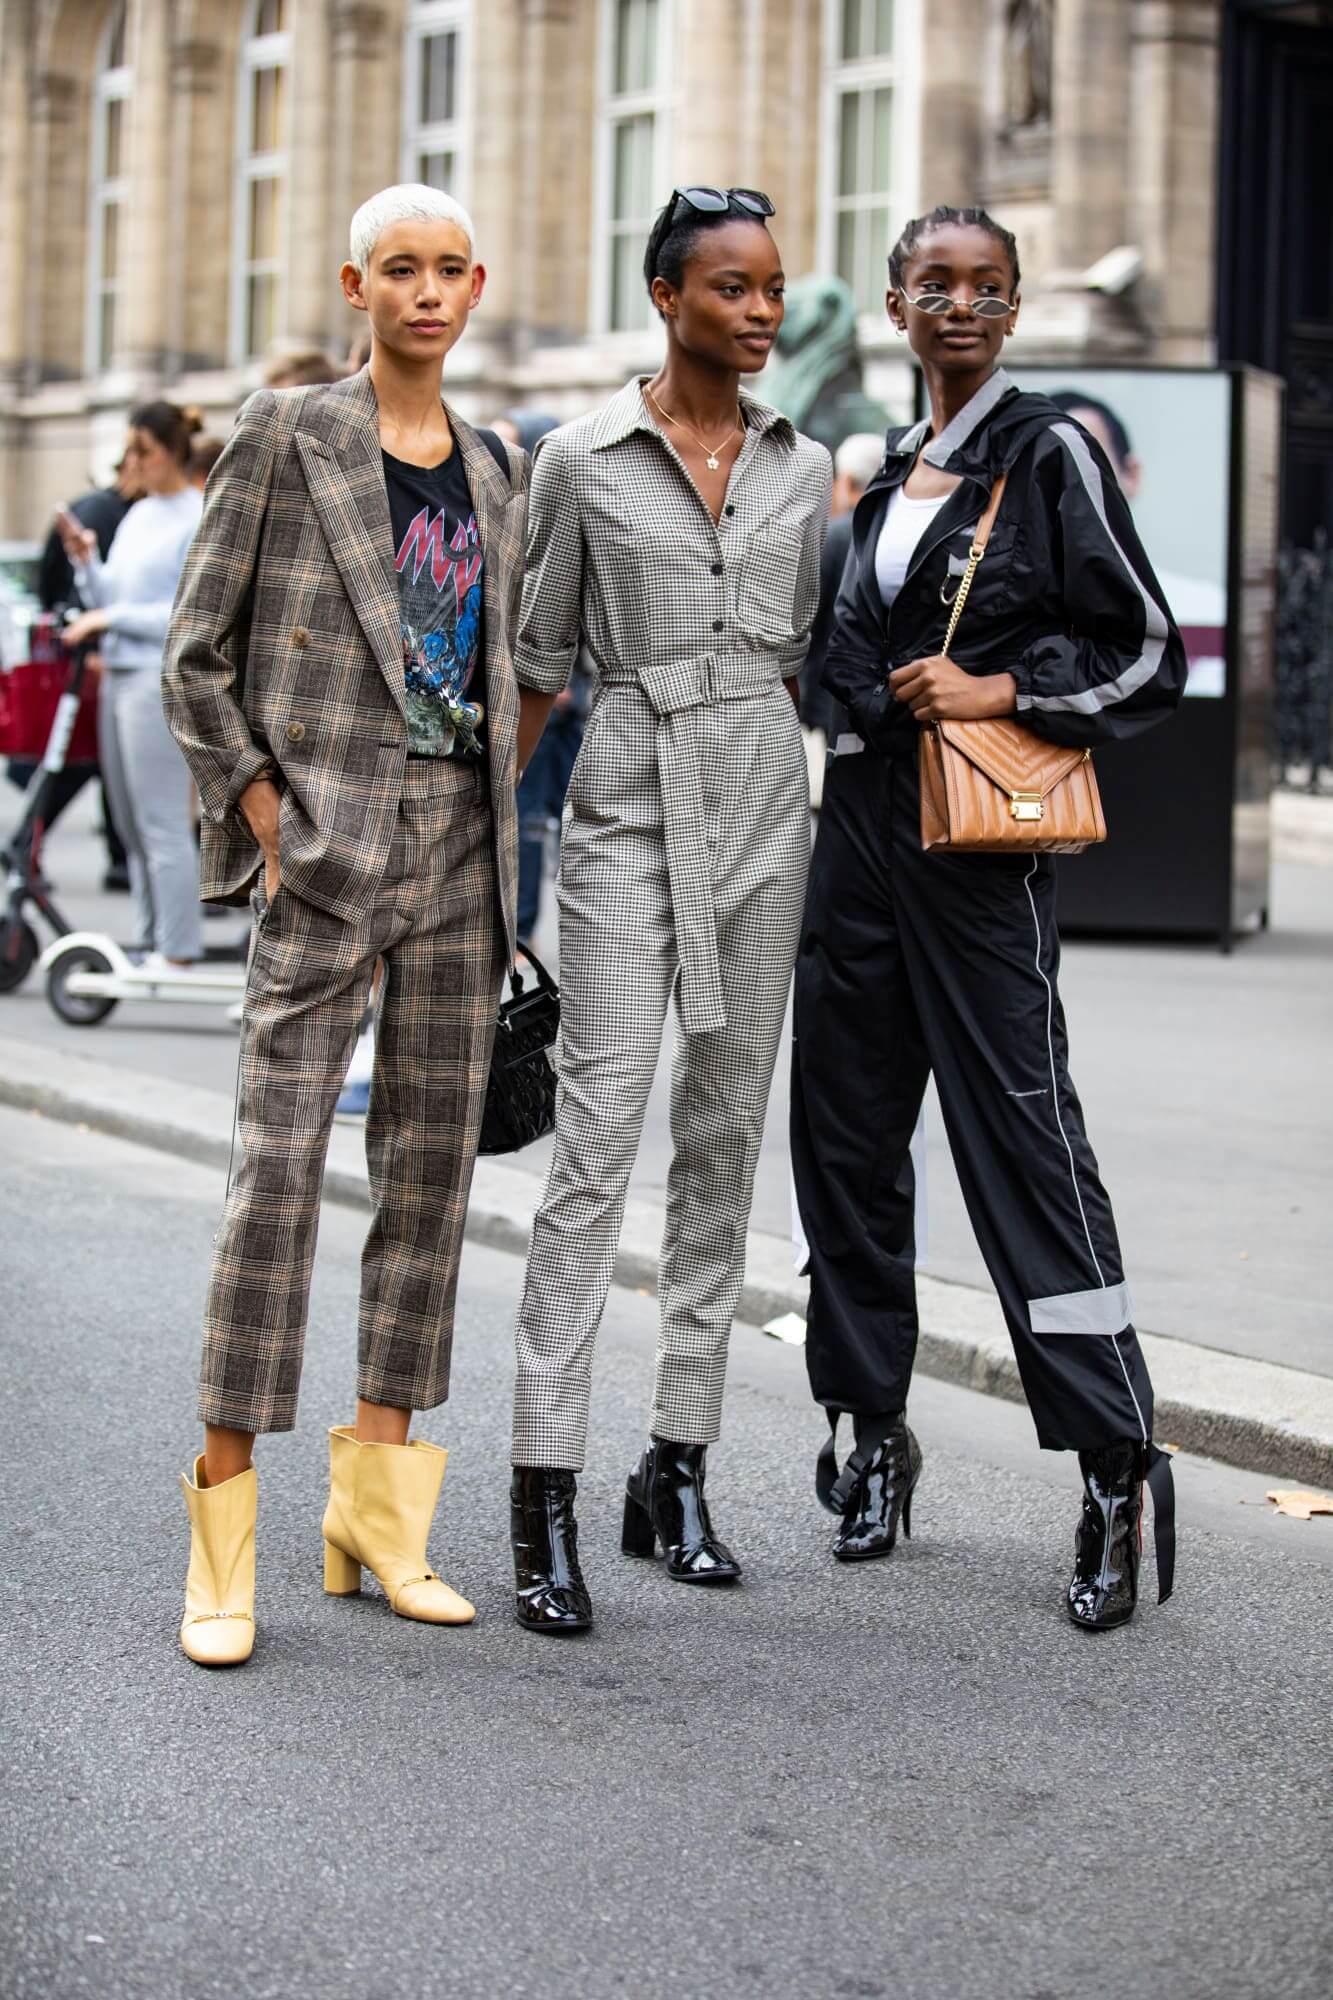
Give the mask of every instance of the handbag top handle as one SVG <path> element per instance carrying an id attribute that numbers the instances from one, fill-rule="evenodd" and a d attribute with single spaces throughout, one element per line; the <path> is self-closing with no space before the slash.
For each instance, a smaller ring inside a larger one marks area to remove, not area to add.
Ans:
<path id="1" fill-rule="evenodd" d="M 948 657 L 951 644 L 977 568 L 985 553 L 992 529 L 1000 507 L 1007 481 L 1007 472 L 1001 472 L 995 481 L 987 507 L 978 524 L 965 571 L 954 599 L 947 632 L 941 650 L 941 657 Z"/>

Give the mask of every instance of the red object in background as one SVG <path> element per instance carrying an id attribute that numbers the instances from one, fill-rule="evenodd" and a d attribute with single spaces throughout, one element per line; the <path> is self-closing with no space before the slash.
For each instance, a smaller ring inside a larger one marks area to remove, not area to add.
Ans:
<path id="1" fill-rule="evenodd" d="M 44 613 L 35 618 L 30 629 L 30 660 L 0 675 L 0 754 L 23 759 L 40 760 L 45 753 L 59 699 L 68 681 L 71 665 L 70 653 L 62 642 L 56 617 Z M 97 682 L 95 677 L 85 682 L 66 764 L 98 762 L 97 714 Z"/>

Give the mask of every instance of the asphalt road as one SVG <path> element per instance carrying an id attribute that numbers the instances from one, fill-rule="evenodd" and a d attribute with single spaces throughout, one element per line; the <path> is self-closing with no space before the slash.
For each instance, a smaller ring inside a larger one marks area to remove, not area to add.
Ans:
<path id="1" fill-rule="evenodd" d="M 1075 942 L 1066 947 L 1062 979 L 1075 1076 L 1106 1183 L 1114 1199 L 1139 1324 L 1148 1330 L 1333 1375 L 1333 1322 L 1327 1308 L 1325 1222 L 1333 1197 L 1333 1159 L 1327 1135 L 1327 1106 L 1333 1099 L 1333 869 L 1280 862 L 1273 873 L 1273 928 L 1224 958 L 1209 946 Z M 236 1033 L 217 1008 L 122 1007 L 94 1030 L 70 1030 L 51 1012 L 35 974 L 19 993 L 0 999 L 5 1032 L 79 1050 L 143 1073 L 212 1087 L 230 1098 L 235 1082 Z M 987 1285 L 933 1098 L 927 1108 L 929 1238 L 922 1263 L 941 1277 Z M 73 920 L 125 933 L 129 903 L 98 891 L 104 856 L 91 831 L 93 794 L 89 789 L 55 830 L 47 860 Z M 790 1224 L 786 1057 L 779 1064 L 756 1181 L 753 1227 L 785 1236 Z M 643 1196 L 663 1195 L 669 1161 L 668 1046 L 650 1103 L 633 1188 Z M 245 931 L 244 917 L 209 921 L 207 940 L 220 944 Z M 541 948 L 556 960 L 553 899 L 546 895 Z M 520 1163 L 544 1175 L 547 1149 L 534 1146 Z"/>
<path id="2" fill-rule="evenodd" d="M 1177 1597 L 1100 1640 L 1070 1629 L 1059 1607 L 1076 1502 L 1072 1462 L 1035 1452 L 1024 1411 L 922 1381 L 911 1410 L 927 1456 L 912 1540 L 884 1564 L 840 1570 L 809 1488 L 820 1423 L 807 1401 L 800 1353 L 737 1329 L 726 1436 L 709 1481 L 719 1523 L 748 1566 L 734 1594 L 692 1592 L 618 1555 L 618 1488 L 642 1435 L 651 1364 L 653 1302 L 613 1293 L 603 1336 L 581 1518 L 598 1628 L 566 1644 L 524 1634 L 509 1615 L 505 1504 L 510 1331 L 521 1271 L 512 1259 L 473 1250 L 465 1267 L 454 1402 L 422 1425 L 452 1451 L 435 1561 L 480 1607 L 474 1628 L 448 1632 L 395 1620 L 381 1599 L 327 1600 L 319 1588 L 326 1425 L 348 1420 L 359 1227 L 335 1209 L 324 1220 L 300 1431 L 261 1448 L 260 1643 L 246 1669 L 210 1675 L 175 1649 L 187 1537 L 176 1475 L 190 1457 L 197 1318 L 222 1187 L 218 1174 L 32 1117 L 0 1112 L 0 1238 L 6 1249 L 3 1645 L 0 1993 L 8 2000 L 387 2000 L 401 1996 L 605 1996 L 1054 2000 L 1304 2000 L 1329 1991 L 1329 1602 L 1333 1522 L 1277 1519 L 1259 1478 L 1181 1459 L 1182 1543 Z"/>

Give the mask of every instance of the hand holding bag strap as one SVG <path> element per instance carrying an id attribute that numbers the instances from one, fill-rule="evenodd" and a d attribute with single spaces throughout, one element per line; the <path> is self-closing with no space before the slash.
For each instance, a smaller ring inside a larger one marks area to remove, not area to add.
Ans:
<path id="1" fill-rule="evenodd" d="M 941 657 L 947 657 L 978 566 L 983 558 L 1002 500 L 1008 477 L 1007 472 L 1001 472 L 995 481 L 988 504 L 979 522 L 969 554 L 968 563 L 954 599 L 947 631 L 941 650 Z"/>

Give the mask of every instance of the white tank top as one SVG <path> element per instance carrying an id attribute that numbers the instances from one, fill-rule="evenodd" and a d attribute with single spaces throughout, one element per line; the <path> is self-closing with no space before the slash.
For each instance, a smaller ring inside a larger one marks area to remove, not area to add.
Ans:
<path id="1" fill-rule="evenodd" d="M 921 538 L 952 494 L 920 499 L 908 497 L 900 486 L 891 496 L 876 549 L 875 570 L 877 584 L 886 609 L 892 605 L 905 579 L 912 557 Z"/>

